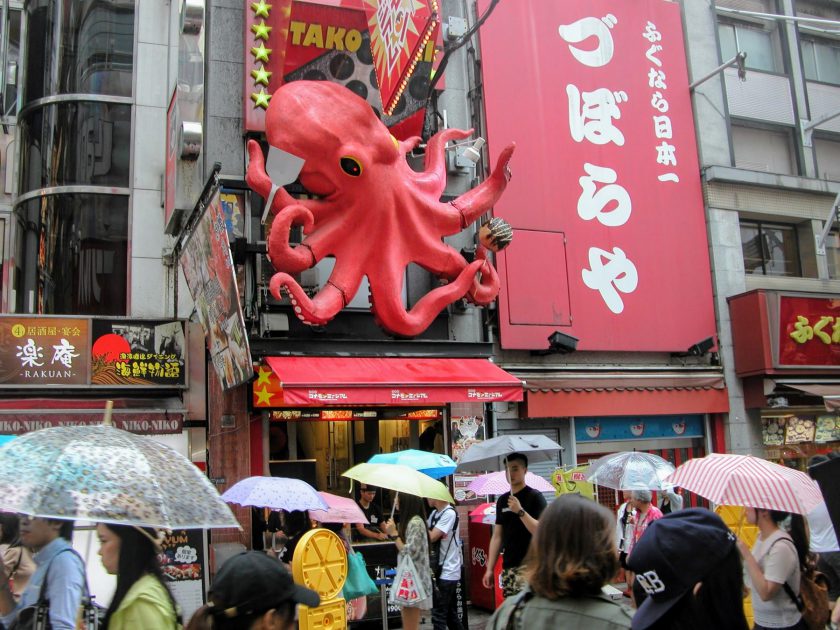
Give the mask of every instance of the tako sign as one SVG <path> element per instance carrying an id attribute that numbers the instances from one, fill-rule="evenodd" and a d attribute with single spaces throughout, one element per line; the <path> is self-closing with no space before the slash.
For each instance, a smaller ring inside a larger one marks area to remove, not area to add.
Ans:
<path id="1" fill-rule="evenodd" d="M 488 135 L 492 161 L 509 141 L 517 141 L 517 167 L 504 197 L 495 205 L 495 214 L 509 221 L 517 232 L 510 247 L 499 255 L 501 344 L 506 348 L 535 349 L 548 347 L 547 336 L 557 330 L 579 338 L 578 350 L 680 351 L 715 333 L 706 233 L 679 5 L 661 0 L 641 0 L 636 2 L 519 0 L 500 4 L 480 32 Z M 479 0 L 485 10 L 489 0 Z"/>

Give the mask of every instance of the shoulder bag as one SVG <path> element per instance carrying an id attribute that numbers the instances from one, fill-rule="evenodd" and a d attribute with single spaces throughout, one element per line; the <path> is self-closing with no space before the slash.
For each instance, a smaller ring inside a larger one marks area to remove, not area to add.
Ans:
<path id="1" fill-rule="evenodd" d="M 379 588 L 374 581 L 369 576 L 364 558 L 360 552 L 355 552 L 351 549 L 348 555 L 348 572 L 346 580 L 342 590 L 342 597 L 346 600 L 354 599 L 358 597 L 377 594 L 379 593 Z"/>
<path id="2" fill-rule="evenodd" d="M 829 622 L 831 612 L 829 607 L 828 588 L 828 580 L 826 576 L 815 569 L 815 563 L 810 555 L 805 566 L 800 567 L 800 593 L 796 595 L 787 582 L 783 583 L 783 588 L 801 614 L 804 622 L 809 630 L 824 630 Z M 780 538 L 773 542 L 768 550 L 768 554 L 774 545 L 781 540 L 791 540 L 787 538 Z"/>
<path id="3" fill-rule="evenodd" d="M 70 551 L 78 557 L 84 566 L 84 562 L 79 554 L 73 549 L 64 549 L 54 556 L 47 568 L 41 585 L 37 602 L 33 605 L 23 608 L 7 630 L 51 630 L 52 626 L 49 616 L 50 605 L 47 591 L 49 574 L 52 562 L 57 556 L 66 551 Z M 87 630 L 98 630 L 101 621 L 104 617 L 105 609 L 93 604 L 88 590 L 86 576 L 84 582 L 85 591 L 81 603 L 81 609 L 82 629 Z"/>

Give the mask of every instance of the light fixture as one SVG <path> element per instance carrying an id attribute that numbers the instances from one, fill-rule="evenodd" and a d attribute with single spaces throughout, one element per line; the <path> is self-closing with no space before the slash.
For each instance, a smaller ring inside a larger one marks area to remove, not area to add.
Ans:
<path id="1" fill-rule="evenodd" d="M 532 355 L 541 356 L 552 354 L 568 354 L 576 351 L 579 340 L 578 338 L 560 331 L 555 331 L 547 337 L 548 344 L 548 348 L 543 350 L 535 350 L 531 352 Z"/>
<path id="2" fill-rule="evenodd" d="M 474 169 L 477 163 L 481 160 L 482 156 L 481 151 L 486 142 L 484 138 L 480 137 L 473 140 L 451 143 L 445 148 L 451 151 L 450 170 L 465 170 Z"/>
<path id="3" fill-rule="evenodd" d="M 709 352 L 714 346 L 715 342 L 712 336 L 692 345 L 687 351 L 687 354 L 691 356 L 702 356 Z"/>

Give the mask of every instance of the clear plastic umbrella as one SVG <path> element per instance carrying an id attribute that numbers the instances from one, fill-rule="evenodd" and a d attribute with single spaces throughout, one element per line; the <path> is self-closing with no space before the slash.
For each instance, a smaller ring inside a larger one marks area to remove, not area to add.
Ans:
<path id="1" fill-rule="evenodd" d="M 239 523 L 204 473 L 180 453 L 147 437 L 131 433 L 106 425 L 49 427 L 22 435 L 0 448 L 0 510 L 52 518 L 147 526 L 167 529 L 240 528 Z"/>
<path id="2" fill-rule="evenodd" d="M 600 458 L 591 463 L 586 473 L 587 481 L 602 486 L 619 490 L 661 490 L 672 485 L 664 481 L 675 469 L 671 463 L 659 456 L 643 452 L 631 451 L 614 453 Z"/>

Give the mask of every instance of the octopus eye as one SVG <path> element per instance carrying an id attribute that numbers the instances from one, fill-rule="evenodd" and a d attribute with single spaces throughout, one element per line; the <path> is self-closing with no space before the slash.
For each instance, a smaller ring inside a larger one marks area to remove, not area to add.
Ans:
<path id="1" fill-rule="evenodd" d="M 356 158 L 345 156 L 340 159 L 340 166 L 344 172 L 353 177 L 359 177 L 362 173 L 362 165 Z"/>

